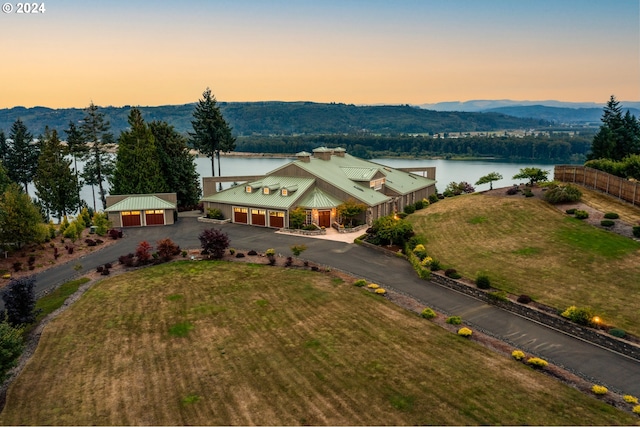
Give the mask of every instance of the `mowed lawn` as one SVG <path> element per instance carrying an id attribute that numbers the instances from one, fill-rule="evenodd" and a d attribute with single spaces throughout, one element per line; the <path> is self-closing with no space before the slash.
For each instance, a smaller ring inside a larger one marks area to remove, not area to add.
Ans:
<path id="1" fill-rule="evenodd" d="M 472 280 L 480 273 L 485 273 L 490 277 L 493 286 L 517 295 L 527 294 L 535 300 L 561 310 L 573 305 L 593 308 L 605 323 L 624 329 L 636 335 L 640 334 L 640 243 L 588 224 L 569 216 L 542 200 L 520 196 L 502 197 L 472 194 L 442 200 L 408 217 L 416 232 L 426 237 L 428 254 Z"/>
<path id="2" fill-rule="evenodd" d="M 36 354 L 11 388 L 0 421 L 5 424 L 124 425 L 417 425 L 520 424 L 577 425 L 634 424 L 638 417 L 620 411 L 505 356 L 501 356 L 390 303 L 384 298 L 323 273 L 241 263 L 179 261 L 114 277 L 97 284 L 45 329 Z"/>

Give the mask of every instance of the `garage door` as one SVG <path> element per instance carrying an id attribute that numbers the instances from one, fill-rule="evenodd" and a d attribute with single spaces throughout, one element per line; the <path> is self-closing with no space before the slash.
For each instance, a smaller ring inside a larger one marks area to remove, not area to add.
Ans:
<path id="1" fill-rule="evenodd" d="M 270 227 L 279 228 L 284 228 L 284 217 L 285 213 L 281 211 L 269 211 L 269 225 Z"/>
<path id="2" fill-rule="evenodd" d="M 244 208 L 234 207 L 234 221 L 235 223 L 239 223 L 248 224 L 248 208 Z"/>
<path id="3" fill-rule="evenodd" d="M 266 226 L 266 210 L 258 209 L 251 209 L 251 224 L 253 225 L 262 226 Z"/>
<path id="4" fill-rule="evenodd" d="M 146 225 L 164 225 L 164 210 L 146 210 L 145 213 Z"/>
<path id="5" fill-rule="evenodd" d="M 141 211 L 121 211 L 122 225 L 123 227 L 136 226 L 141 226 Z"/>

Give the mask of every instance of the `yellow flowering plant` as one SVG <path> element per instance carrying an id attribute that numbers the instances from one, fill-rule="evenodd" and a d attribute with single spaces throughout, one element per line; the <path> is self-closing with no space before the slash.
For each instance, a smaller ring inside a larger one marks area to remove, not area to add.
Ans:
<path id="1" fill-rule="evenodd" d="M 532 357 L 527 360 L 527 364 L 537 368 L 543 368 L 547 366 L 548 364 L 549 363 L 545 360 L 537 357 Z"/>
<path id="2" fill-rule="evenodd" d="M 623 398 L 626 403 L 637 404 L 638 402 L 638 398 L 631 395 L 624 395 Z"/>
<path id="3" fill-rule="evenodd" d="M 511 354 L 513 358 L 519 361 L 525 358 L 525 354 L 523 351 L 519 350 L 514 350 Z"/>
<path id="4" fill-rule="evenodd" d="M 607 394 L 608 390 L 605 386 L 597 385 L 593 385 L 591 390 L 592 390 L 593 393 L 597 395 L 603 395 Z"/>
<path id="5" fill-rule="evenodd" d="M 636 414 L 640 415 L 640 405 L 637 405 L 633 407 L 632 412 Z"/>
<path id="6" fill-rule="evenodd" d="M 384 295 L 386 294 L 386 290 L 382 288 L 377 288 L 376 290 L 375 288 L 375 293 L 380 295 Z"/>
<path id="7" fill-rule="evenodd" d="M 460 328 L 457 333 L 458 333 L 459 336 L 468 337 L 470 337 L 472 334 L 472 330 L 468 328 L 464 327 L 462 328 Z"/>
<path id="8" fill-rule="evenodd" d="M 368 288 L 373 289 L 378 289 L 379 287 L 380 286 L 374 283 L 371 283 L 367 285 Z"/>

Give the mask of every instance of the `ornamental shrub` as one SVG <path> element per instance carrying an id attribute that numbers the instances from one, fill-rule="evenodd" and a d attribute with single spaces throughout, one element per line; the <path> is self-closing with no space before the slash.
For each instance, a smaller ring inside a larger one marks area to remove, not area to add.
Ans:
<path id="1" fill-rule="evenodd" d="M 376 290 L 375 288 L 375 293 L 380 295 L 384 295 L 388 292 L 385 289 L 381 288 L 377 288 Z"/>
<path id="2" fill-rule="evenodd" d="M 306 245 L 302 244 L 298 245 L 294 245 L 290 247 L 291 250 L 294 256 L 298 256 L 307 249 Z"/>
<path id="3" fill-rule="evenodd" d="M 380 286 L 374 283 L 371 283 L 367 285 L 368 288 L 373 289 L 378 289 L 379 287 Z"/>
<path id="4" fill-rule="evenodd" d="M 135 253 L 139 264 L 144 264 L 148 263 L 151 258 L 151 253 L 152 247 L 147 241 L 143 241 L 139 243 Z"/>
<path id="5" fill-rule="evenodd" d="M 583 210 L 576 210 L 575 213 L 575 218 L 580 219 L 587 219 L 589 216 L 588 212 L 587 212 Z"/>
<path id="6" fill-rule="evenodd" d="M 591 389 L 594 394 L 599 395 L 603 395 L 607 394 L 608 390 L 605 386 L 597 385 L 593 385 Z"/>
<path id="7" fill-rule="evenodd" d="M 430 264 L 430 266 L 429 266 L 431 271 L 437 271 L 442 269 L 441 264 L 438 260 L 434 259 L 433 259 Z"/>
<path id="8" fill-rule="evenodd" d="M 491 285 L 489 277 L 485 274 L 478 274 L 475 281 L 476 285 L 479 289 L 488 289 L 492 286 Z"/>
<path id="9" fill-rule="evenodd" d="M 460 325 L 462 322 L 462 320 L 460 316 L 451 316 L 446 319 L 446 323 L 449 324 L 456 325 Z"/>
<path id="10" fill-rule="evenodd" d="M 495 301 L 507 302 L 509 300 L 505 291 L 495 291 L 487 294 L 488 298 Z"/>
<path id="11" fill-rule="evenodd" d="M 639 414 L 640 416 L 640 405 L 637 405 L 633 407 L 632 412 L 635 414 Z"/>
<path id="12" fill-rule="evenodd" d="M 353 284 L 354 286 L 359 287 L 364 287 L 367 283 L 368 282 L 364 279 L 357 279 Z"/>
<path id="13" fill-rule="evenodd" d="M 176 245 L 170 238 L 165 238 L 157 241 L 156 246 L 158 254 L 161 260 L 166 261 L 164 262 L 171 260 L 172 258 L 180 253 L 180 249 L 178 245 Z"/>
<path id="14" fill-rule="evenodd" d="M 403 210 L 407 215 L 412 214 L 416 211 L 415 205 L 409 204 L 410 205 L 406 205 Z"/>
<path id="15" fill-rule="evenodd" d="M 569 184 L 564 185 L 557 185 L 545 192 L 544 199 L 548 202 L 553 204 L 564 203 L 576 202 L 581 199 L 582 194 L 580 190 L 576 186 Z"/>
<path id="16" fill-rule="evenodd" d="M 535 368 L 542 368 L 546 367 L 549 363 L 545 360 L 540 358 L 534 357 L 532 357 L 528 359 L 526 363 L 530 365 Z"/>
<path id="17" fill-rule="evenodd" d="M 523 351 L 519 350 L 514 350 L 511 354 L 514 359 L 520 361 L 524 359 L 525 355 L 525 354 Z"/>
<path id="18" fill-rule="evenodd" d="M 458 271 L 452 268 L 448 268 L 450 269 L 446 269 L 444 274 L 448 277 L 454 279 L 458 279 L 462 277 L 459 273 L 456 272 Z"/>
<path id="19" fill-rule="evenodd" d="M 265 251 L 265 255 L 269 257 L 270 256 L 275 256 L 275 249 L 271 248 L 270 248 Z"/>
<path id="20" fill-rule="evenodd" d="M 604 214 L 604 218 L 609 219 L 618 219 L 620 215 L 614 212 L 608 212 Z"/>
<path id="21" fill-rule="evenodd" d="M 640 226 L 634 226 L 632 229 L 633 236 L 639 238 L 640 238 Z"/>
<path id="22" fill-rule="evenodd" d="M 206 217 L 210 219 L 220 220 L 224 220 L 224 216 L 221 210 L 216 208 L 208 208 Z"/>
<path id="23" fill-rule="evenodd" d="M 575 214 L 575 213 L 577 209 L 575 208 L 571 208 L 564 211 L 568 214 L 571 215 Z"/>
<path id="24" fill-rule="evenodd" d="M 421 260 L 422 260 L 427 256 L 427 252 L 425 246 L 422 244 L 417 244 L 414 248 L 412 252 Z"/>
<path id="25" fill-rule="evenodd" d="M 420 316 L 426 319 L 432 319 L 436 317 L 436 314 L 434 310 L 428 307 L 426 308 L 424 308 L 421 313 Z"/>
<path id="26" fill-rule="evenodd" d="M 29 276 L 16 279 L 11 279 L 7 286 L 2 289 L 1 296 L 4 302 L 7 322 L 14 327 L 18 327 L 25 324 L 29 324 L 34 322 L 37 314 L 36 308 L 36 301 L 34 288 L 36 279 L 35 276 Z"/>
<path id="27" fill-rule="evenodd" d="M 218 229 L 212 229 L 205 229 L 198 237 L 201 243 L 202 251 L 203 254 L 208 255 L 215 259 L 220 259 L 223 257 L 226 250 L 230 244 L 230 240 L 227 234 Z"/>
<path id="28" fill-rule="evenodd" d="M 626 403 L 637 404 L 638 402 L 638 398 L 631 395 L 624 395 L 623 398 Z"/>
<path id="29" fill-rule="evenodd" d="M 615 337 L 620 338 L 624 338 L 626 335 L 626 331 L 622 329 L 618 328 L 613 328 L 609 330 L 609 334 L 610 334 Z"/>
<path id="30" fill-rule="evenodd" d="M 613 227 L 615 224 L 616 223 L 612 220 L 606 219 L 602 220 L 601 219 L 600 225 L 606 227 Z"/>
<path id="31" fill-rule="evenodd" d="M 472 330 L 468 328 L 464 327 L 458 330 L 457 334 L 460 336 L 466 337 L 470 337 L 472 334 Z"/>
<path id="32" fill-rule="evenodd" d="M 514 186 L 506 190 L 506 194 L 509 195 L 514 195 L 518 193 L 518 187 Z"/>
<path id="33" fill-rule="evenodd" d="M 517 299 L 517 302 L 524 304 L 530 304 L 528 303 L 532 302 L 532 298 L 527 295 L 523 294 L 524 295 L 520 295 Z"/>
<path id="34" fill-rule="evenodd" d="M 587 307 L 583 307 L 569 306 L 565 311 L 561 313 L 561 316 L 566 318 L 578 324 L 585 326 L 592 326 L 594 314 L 591 308 Z"/>
<path id="35" fill-rule="evenodd" d="M 532 190 L 528 188 L 524 190 L 523 195 L 526 197 L 533 197 L 534 195 L 532 191 L 530 191 Z"/>
<path id="36" fill-rule="evenodd" d="M 17 361 L 24 348 L 23 335 L 23 329 L 12 326 L 6 320 L 0 323 L 0 381 L 4 380 L 7 372 L 17 364 Z"/>

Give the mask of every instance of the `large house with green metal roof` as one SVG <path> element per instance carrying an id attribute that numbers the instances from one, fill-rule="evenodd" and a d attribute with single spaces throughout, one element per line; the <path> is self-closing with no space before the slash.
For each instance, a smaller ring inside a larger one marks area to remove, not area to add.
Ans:
<path id="1" fill-rule="evenodd" d="M 177 197 L 176 193 L 159 193 L 157 194 L 111 195 L 106 197 L 107 207 L 104 211 L 108 214 L 108 218 L 114 227 L 146 226 L 157 225 L 173 225 L 177 211 Z"/>
<path id="2" fill-rule="evenodd" d="M 431 176 L 427 177 L 385 166 L 349 155 L 343 148 L 318 147 L 312 153 L 304 152 L 298 153 L 295 160 L 261 177 L 255 177 L 250 181 L 219 192 L 215 190 L 217 181 L 222 181 L 220 177 L 210 177 L 203 179 L 204 196 L 202 200 L 205 209 L 218 209 L 234 223 L 276 228 L 287 228 L 289 224 L 289 211 L 301 206 L 307 213 L 307 223 L 326 228 L 342 221 L 337 210 L 338 206 L 350 198 L 368 207 L 359 220 L 370 225 L 375 219 L 403 210 L 405 206 L 428 197 L 435 192 L 435 168 L 429 168 Z"/>

